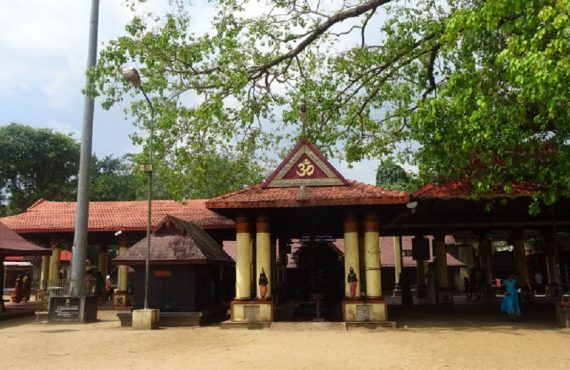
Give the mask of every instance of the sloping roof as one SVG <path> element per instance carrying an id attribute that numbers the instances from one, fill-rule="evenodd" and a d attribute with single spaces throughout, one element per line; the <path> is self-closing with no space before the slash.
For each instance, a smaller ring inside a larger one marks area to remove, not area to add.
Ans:
<path id="1" fill-rule="evenodd" d="M 217 197 L 206 202 L 206 207 L 213 210 L 224 209 L 257 208 L 281 208 L 304 207 L 356 205 L 372 205 L 405 204 L 409 202 L 409 195 L 404 192 L 389 190 L 379 187 L 345 179 L 309 141 L 302 139 L 275 170 L 263 183 Z"/>
<path id="2" fill-rule="evenodd" d="M 201 228 L 197 225 L 172 216 L 167 216 L 158 226 L 155 234 L 151 236 L 150 259 L 151 263 L 155 264 L 174 263 L 197 263 L 216 262 L 233 263 L 232 258 Z M 115 258 L 113 262 L 132 265 L 144 263 L 146 259 L 147 243 L 147 239 L 145 238 L 129 248 L 125 255 Z"/>
<path id="3" fill-rule="evenodd" d="M 348 205 L 372 205 L 395 204 L 405 204 L 409 202 L 409 195 L 404 192 L 389 190 L 376 186 L 348 180 L 346 186 L 328 186 L 316 187 L 308 186 L 303 189 L 296 187 L 286 187 L 264 188 L 260 185 L 253 186 L 242 190 L 217 197 L 206 202 L 206 207 L 210 209 L 239 208 L 280 208 L 303 207 Z"/>
<path id="4" fill-rule="evenodd" d="M 40 199 L 24 213 L 0 219 L 13 230 L 20 233 L 63 232 L 73 232 L 75 225 L 75 216 L 76 202 L 56 202 Z M 89 232 L 142 231 L 146 230 L 147 220 L 147 201 L 112 201 L 108 202 L 90 202 L 89 209 Z M 152 223 L 155 227 L 168 214 L 176 216 L 186 221 L 193 222 L 205 229 L 230 229 L 234 227 L 234 222 L 205 208 L 205 200 L 192 200 L 182 203 L 171 200 L 153 200 L 152 205 Z"/>
<path id="5" fill-rule="evenodd" d="M 411 197 L 415 199 L 426 199 L 430 198 L 445 199 L 461 198 L 462 199 L 471 199 L 471 195 L 473 192 L 473 186 L 469 180 L 455 180 L 439 184 L 430 183 L 412 193 Z M 530 197 L 539 190 L 537 186 L 526 183 L 521 184 L 516 184 L 512 185 L 512 192 L 506 193 L 500 186 L 489 194 L 483 196 L 490 199 L 495 198 L 503 198 Z"/>
<path id="6" fill-rule="evenodd" d="M 26 240 L 1 222 L 0 223 L 0 255 L 13 255 L 17 256 L 28 255 L 49 255 L 52 253 L 50 249 L 40 247 Z"/>

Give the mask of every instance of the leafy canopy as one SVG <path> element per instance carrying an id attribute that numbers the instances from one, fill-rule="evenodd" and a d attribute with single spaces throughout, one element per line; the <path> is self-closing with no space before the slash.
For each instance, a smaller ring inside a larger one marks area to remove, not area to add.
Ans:
<path id="1" fill-rule="evenodd" d="M 260 155 L 260 150 L 274 150 L 283 140 L 298 139 L 299 105 L 307 105 L 306 136 L 327 153 L 352 161 L 395 156 L 417 166 L 424 181 L 464 178 L 474 184 L 475 198 L 500 186 L 508 194 L 514 183 L 531 182 L 542 187 L 535 200 L 550 203 L 570 193 L 570 175 L 568 158 L 570 46 L 569 0 L 423 0 L 409 1 L 383 0 L 323 2 L 312 0 L 279 0 L 275 1 L 217 0 L 210 2 L 215 14 L 208 32 L 193 32 L 192 7 L 175 1 L 167 14 L 134 15 L 126 28 L 128 34 L 110 42 L 101 53 L 99 63 L 92 73 L 92 94 L 103 93 L 108 108 L 135 90 L 120 79 L 120 70 L 127 64 L 137 64 L 144 78 L 144 85 L 156 110 L 156 122 L 152 122 L 144 99 L 135 100 L 130 111 L 142 128 L 156 127 L 157 140 L 153 147 L 163 158 L 175 163 L 182 147 L 190 156 L 214 149 L 226 154 L 244 153 L 246 158 Z M 132 0 L 130 5 L 137 10 L 140 1 Z"/>
<path id="2" fill-rule="evenodd" d="M 386 189 L 394 190 L 407 191 L 411 190 L 410 187 L 410 183 L 411 181 L 410 176 L 402 167 L 390 160 L 388 160 L 381 163 L 378 167 L 376 177 L 376 185 L 382 187 Z"/>
<path id="3" fill-rule="evenodd" d="M 21 124 L 13 123 L 0 127 L 0 193 L 5 197 L 2 212 L 7 214 L 21 213 L 40 198 L 44 198 L 52 200 L 72 200 L 76 191 L 79 154 L 79 144 L 69 136 L 46 129 L 37 129 Z"/>

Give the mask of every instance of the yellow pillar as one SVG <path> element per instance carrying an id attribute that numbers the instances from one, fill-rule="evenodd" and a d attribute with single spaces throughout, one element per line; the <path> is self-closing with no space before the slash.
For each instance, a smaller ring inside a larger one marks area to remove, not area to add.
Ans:
<path id="1" fill-rule="evenodd" d="M 379 247 L 379 234 L 380 222 L 377 214 L 373 213 L 367 213 L 364 223 L 364 243 L 365 253 L 364 257 L 366 280 L 366 296 L 369 298 L 381 298 L 382 294 L 381 271 L 381 267 Z"/>
<path id="2" fill-rule="evenodd" d="M 346 213 L 343 224 L 344 234 L 345 272 L 344 276 L 345 288 L 345 295 L 348 299 L 350 296 L 350 286 L 347 281 L 347 277 L 351 268 L 352 268 L 358 280 L 356 287 L 356 292 L 355 297 L 359 298 L 361 296 L 360 287 L 360 283 L 361 279 L 360 274 L 360 269 L 358 241 L 358 222 L 355 215 L 352 213 Z"/>
<path id="3" fill-rule="evenodd" d="M 519 286 L 524 287 L 528 287 L 529 284 L 526 256 L 524 237 L 522 230 L 518 230 L 513 233 L 514 254 L 516 271 L 517 279 Z"/>
<path id="4" fill-rule="evenodd" d="M 107 254 L 108 248 L 107 250 L 107 245 L 100 245 L 98 256 L 98 270 L 104 279 L 107 274 Z"/>
<path id="5" fill-rule="evenodd" d="M 394 256 L 395 276 L 395 281 L 397 285 L 399 282 L 400 275 L 402 271 L 401 245 L 401 236 L 397 236 L 393 237 Z"/>
<path id="6" fill-rule="evenodd" d="M 267 288 L 266 299 L 270 297 L 272 292 L 271 275 L 272 266 L 271 261 L 271 247 L 270 224 L 268 219 L 265 215 L 261 214 L 257 215 L 256 224 L 256 282 L 258 281 L 263 268 L 268 281 Z M 257 298 L 261 298 L 260 285 L 256 283 L 256 293 Z"/>
<path id="7" fill-rule="evenodd" d="M 448 281 L 447 266 L 446 249 L 445 242 L 445 237 L 442 233 L 442 235 L 436 235 L 433 241 L 434 245 L 435 265 L 437 288 L 443 291 L 449 287 Z"/>
<path id="8" fill-rule="evenodd" d="M 50 261 L 50 257 L 49 255 L 45 255 L 43 256 L 42 257 L 41 274 L 40 281 L 40 289 L 45 290 L 47 290 L 49 278 Z"/>
<path id="9" fill-rule="evenodd" d="M 247 217 L 243 214 L 236 217 L 236 295 L 235 300 L 247 300 L 251 299 L 251 271 L 252 251 L 250 227 Z"/>
<path id="10" fill-rule="evenodd" d="M 128 269 L 127 265 L 118 265 L 118 284 L 117 288 L 118 292 L 116 293 L 126 293 L 128 288 Z M 119 239 L 119 245 L 118 243 L 119 251 L 119 256 L 123 256 L 127 253 L 128 249 L 128 239 L 122 235 Z"/>
<path id="11" fill-rule="evenodd" d="M 53 286 L 58 285 L 60 280 L 60 255 L 61 249 L 58 245 L 56 239 L 50 239 L 50 247 L 52 250 L 52 254 L 50 258 L 49 265 L 49 280 L 48 285 Z"/>

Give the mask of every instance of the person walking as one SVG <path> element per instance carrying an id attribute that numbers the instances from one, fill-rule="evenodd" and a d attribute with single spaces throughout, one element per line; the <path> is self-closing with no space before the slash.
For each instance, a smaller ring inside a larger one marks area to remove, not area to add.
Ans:
<path id="1" fill-rule="evenodd" d="M 500 309 L 508 314 L 512 321 L 516 321 L 520 317 L 521 313 L 518 296 L 517 283 L 514 277 L 513 273 L 510 273 L 508 278 L 503 281 L 503 285 L 505 290 L 505 295 L 500 305 Z"/>

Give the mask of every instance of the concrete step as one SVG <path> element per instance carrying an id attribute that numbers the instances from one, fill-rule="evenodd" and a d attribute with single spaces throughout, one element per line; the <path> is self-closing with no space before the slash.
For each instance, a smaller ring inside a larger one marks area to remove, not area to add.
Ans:
<path id="1" fill-rule="evenodd" d="M 322 322 L 275 322 L 271 323 L 270 330 L 283 331 L 347 331 L 346 326 L 344 322 L 330 322 L 324 321 Z"/>

